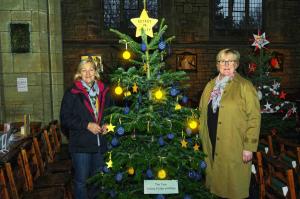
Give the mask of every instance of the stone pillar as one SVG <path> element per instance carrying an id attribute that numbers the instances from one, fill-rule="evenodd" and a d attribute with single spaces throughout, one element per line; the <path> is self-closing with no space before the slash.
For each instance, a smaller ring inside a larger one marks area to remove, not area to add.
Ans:
<path id="1" fill-rule="evenodd" d="M 3 0 L 0 6 L 0 40 L 1 44 L 0 59 L 0 122 L 7 122 L 22 121 L 24 114 L 31 114 L 32 121 L 40 121 L 47 123 L 51 120 L 58 119 L 59 105 L 62 97 L 63 89 L 63 81 L 62 50 L 60 0 Z M 30 50 L 26 53 L 12 53 L 11 49 L 10 26 L 11 23 L 24 23 L 29 24 L 30 40 Z M 17 87 L 17 78 L 27 78 L 28 88 L 28 92 L 18 92 Z"/>

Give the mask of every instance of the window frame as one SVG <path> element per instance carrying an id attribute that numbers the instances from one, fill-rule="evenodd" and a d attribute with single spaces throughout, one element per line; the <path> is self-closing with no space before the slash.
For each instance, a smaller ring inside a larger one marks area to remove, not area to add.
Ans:
<path id="1" fill-rule="evenodd" d="M 125 0 L 119 0 L 120 4 L 119 12 L 120 20 L 119 25 L 115 27 L 112 28 L 117 29 L 122 32 L 127 32 L 125 33 L 131 35 L 135 34 L 135 27 L 131 25 L 133 25 L 130 20 L 131 18 L 126 18 L 126 11 L 129 10 L 135 11 L 135 9 L 126 9 L 125 11 Z M 138 1 L 137 10 L 136 8 L 137 13 L 135 17 L 132 17 L 134 18 L 139 17 L 144 7 L 143 0 L 136 0 Z M 104 2 L 105 4 L 104 0 L 102 2 L 103 13 L 102 14 L 102 25 L 103 29 L 106 33 L 107 30 L 109 32 L 110 27 L 106 27 L 104 15 L 105 13 Z M 147 9 L 149 17 L 153 18 L 157 18 L 160 14 L 161 10 L 161 1 L 159 0 L 157 0 L 157 16 L 153 16 L 148 9 Z M 131 26 L 133 27 L 128 27 Z"/>
<path id="2" fill-rule="evenodd" d="M 210 6 L 212 11 L 210 15 L 211 22 L 210 29 L 210 34 L 214 39 L 218 39 L 225 36 L 229 37 L 240 38 L 244 38 L 244 36 L 257 32 L 258 30 L 263 30 L 265 26 L 265 0 L 262 0 L 262 11 L 261 15 L 262 17 L 261 22 L 261 26 L 260 28 L 222 28 L 218 29 L 215 24 L 216 22 L 216 4 L 215 0 L 213 2 L 212 0 Z M 250 0 L 245 0 L 245 10 L 245 18 L 249 20 L 249 15 L 250 5 L 249 7 Z M 227 8 L 230 10 L 228 11 L 232 16 L 233 10 L 233 0 L 228 0 L 228 4 L 231 4 L 231 7 Z"/>

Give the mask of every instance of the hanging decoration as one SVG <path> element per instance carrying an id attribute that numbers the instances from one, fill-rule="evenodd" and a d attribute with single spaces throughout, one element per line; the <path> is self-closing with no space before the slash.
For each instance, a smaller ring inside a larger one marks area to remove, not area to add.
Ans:
<path id="1" fill-rule="evenodd" d="M 116 95 L 121 95 L 123 93 L 123 89 L 120 85 L 120 81 L 119 79 L 118 84 L 115 88 L 114 91 Z"/>
<path id="2" fill-rule="evenodd" d="M 111 123 L 112 119 L 112 114 L 110 118 L 110 123 L 106 126 L 107 130 L 107 132 L 114 132 L 114 128 L 117 126 L 115 126 Z"/>
<path id="3" fill-rule="evenodd" d="M 157 175 L 160 180 L 161 178 L 161 180 L 166 178 L 167 174 L 167 172 L 163 169 L 161 169 L 159 170 Z"/>
<path id="4" fill-rule="evenodd" d="M 260 34 L 259 30 L 257 35 L 255 34 L 253 34 L 254 39 L 254 43 L 253 41 L 252 46 L 255 46 L 255 49 L 260 49 L 262 48 L 270 42 L 266 39 L 265 33 L 261 34 Z"/>
<path id="5" fill-rule="evenodd" d="M 130 59 L 131 55 L 131 54 L 128 50 L 128 45 L 126 41 L 125 45 L 125 49 L 126 48 L 122 55 L 123 59 L 127 60 Z"/>
<path id="6" fill-rule="evenodd" d="M 152 29 L 158 21 L 158 20 L 153 18 L 149 18 L 146 8 L 146 3 L 144 0 L 144 9 L 143 9 L 139 18 L 132 18 L 131 21 L 134 25 L 136 28 L 136 37 L 137 37 L 141 36 L 142 28 L 146 35 L 148 35 L 149 37 L 153 37 L 153 31 Z"/>
<path id="7" fill-rule="evenodd" d="M 109 160 L 110 161 L 106 162 L 107 168 L 112 168 L 113 164 L 111 156 L 111 152 L 107 152 L 109 153 Z"/>
<path id="8" fill-rule="evenodd" d="M 132 87 L 133 93 L 137 93 L 138 91 L 138 87 L 136 83 L 134 83 L 134 85 Z"/>
<path id="9" fill-rule="evenodd" d="M 192 118 L 188 120 L 188 127 L 193 130 L 194 130 L 198 127 L 198 123 L 196 119 L 194 118 Z"/>
<path id="10" fill-rule="evenodd" d="M 196 142 L 195 145 L 193 147 L 194 151 L 199 151 L 199 146 Z"/>
<path id="11" fill-rule="evenodd" d="M 254 63 L 249 63 L 248 67 L 249 71 L 249 73 L 251 73 L 255 72 L 255 71 L 257 67 L 258 66 Z"/>

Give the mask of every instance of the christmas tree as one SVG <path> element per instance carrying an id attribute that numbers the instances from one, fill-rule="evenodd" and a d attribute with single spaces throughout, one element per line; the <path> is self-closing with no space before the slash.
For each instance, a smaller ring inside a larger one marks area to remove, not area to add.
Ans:
<path id="1" fill-rule="evenodd" d="M 141 42 L 137 42 L 131 37 L 116 30 L 110 29 L 120 38 L 119 42 L 126 46 L 122 57 L 132 65 L 126 70 L 120 66 L 111 76 L 112 85 L 111 89 L 117 102 L 115 106 L 110 108 L 106 121 L 109 125 L 107 137 L 111 149 L 105 154 L 106 162 L 100 173 L 88 180 L 91 183 L 96 184 L 99 189 L 99 198 L 161 198 L 198 198 L 196 199 L 214 197 L 205 189 L 203 181 L 206 164 L 204 160 L 205 155 L 201 150 L 201 141 L 198 135 L 198 124 L 199 111 L 187 107 L 188 98 L 183 91 L 189 86 L 183 83 L 188 79 L 184 71 L 171 71 L 166 69 L 164 60 L 167 54 L 166 47 L 175 37 L 163 38 L 167 27 L 162 19 L 157 32 L 153 33 L 152 30 L 158 19 L 149 18 L 145 8 L 139 18 L 130 19 L 137 28 L 136 37 L 141 36 Z M 152 182 L 167 184 L 171 189 L 161 184 L 164 187 L 155 187 Z M 147 182 L 151 184 L 149 190 L 143 184 Z M 171 185 L 167 183 L 175 183 Z"/>
<path id="2" fill-rule="evenodd" d="M 296 109 L 295 104 L 290 102 L 286 100 L 287 93 L 281 89 L 280 84 L 280 78 L 274 77 L 271 75 L 271 71 L 279 67 L 280 62 L 279 58 L 275 56 L 275 53 L 265 47 L 269 42 L 266 38 L 265 32 L 262 35 L 259 31 L 258 34 L 253 34 L 254 37 L 252 45 L 256 48 L 248 56 L 247 76 L 253 83 L 256 86 L 261 106 L 262 120 L 261 130 L 262 134 L 266 133 L 270 133 L 271 131 L 276 129 L 280 133 L 284 133 L 288 130 L 295 127 L 296 123 Z"/>

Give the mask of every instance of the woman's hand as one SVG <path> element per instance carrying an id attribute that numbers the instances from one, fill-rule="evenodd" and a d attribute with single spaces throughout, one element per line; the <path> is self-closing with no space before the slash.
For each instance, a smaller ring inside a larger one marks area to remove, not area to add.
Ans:
<path id="1" fill-rule="evenodd" d="M 93 134 L 97 134 L 101 132 L 101 128 L 98 124 L 93 122 L 89 122 L 87 128 L 87 129 L 93 133 Z"/>
<path id="2" fill-rule="evenodd" d="M 243 162 L 246 163 L 247 163 L 252 160 L 253 156 L 253 152 L 251 151 L 243 150 Z"/>
<path id="3" fill-rule="evenodd" d="M 102 125 L 101 129 L 101 133 L 104 135 L 108 133 L 107 126 L 107 124 L 103 124 L 105 125 Z"/>

